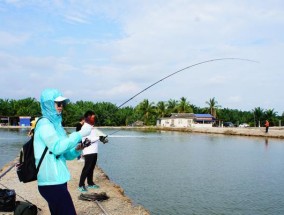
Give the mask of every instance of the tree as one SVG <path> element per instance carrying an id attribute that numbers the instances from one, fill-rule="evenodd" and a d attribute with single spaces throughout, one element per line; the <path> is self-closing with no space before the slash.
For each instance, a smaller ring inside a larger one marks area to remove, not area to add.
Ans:
<path id="1" fill-rule="evenodd" d="M 215 97 L 211 98 L 213 99 L 209 99 L 209 101 L 206 101 L 206 104 L 209 106 L 208 109 L 209 110 L 211 115 L 214 116 L 215 119 L 217 117 L 216 110 L 220 107 L 221 107 L 215 99 Z"/>
<path id="2" fill-rule="evenodd" d="M 207 113 L 207 108 L 201 108 L 195 105 L 192 104 L 190 105 L 192 109 L 193 114 L 194 113 L 199 113 L 199 114 L 203 113 Z"/>
<path id="3" fill-rule="evenodd" d="M 11 106 L 13 110 L 12 113 L 12 115 L 21 116 L 33 116 L 33 117 L 42 115 L 41 114 L 40 105 L 38 101 L 34 98 L 29 98 L 31 97 L 19 100 L 11 100 Z"/>
<path id="4" fill-rule="evenodd" d="M 153 102 L 150 103 L 148 99 L 144 99 L 140 104 L 139 103 L 136 110 L 142 114 L 143 121 L 145 125 L 149 125 L 151 121 L 150 120 L 153 116 L 153 115 L 155 112 L 155 107 Z M 152 122 L 153 124 L 153 119 Z"/>
<path id="5" fill-rule="evenodd" d="M 116 105 L 113 104 L 109 102 L 99 102 L 101 103 L 96 103 L 94 106 L 94 110 L 96 114 L 97 118 L 97 125 L 100 126 L 100 125 L 107 126 L 112 126 L 110 125 L 116 126 L 121 125 L 119 122 L 119 117 L 117 117 L 118 111 L 119 110 Z"/>
<path id="6" fill-rule="evenodd" d="M 171 99 L 167 102 L 161 101 L 157 103 L 156 108 L 153 102 L 150 103 L 147 99 L 144 100 L 135 107 L 116 108 L 117 106 L 108 102 L 99 102 L 95 103 L 91 101 L 78 101 L 75 103 L 70 103 L 64 108 L 63 115 L 63 126 L 74 126 L 87 110 L 91 110 L 95 111 L 96 117 L 96 125 L 101 126 L 123 126 L 128 125 L 138 120 L 143 120 L 146 125 L 155 125 L 157 118 L 168 116 L 171 113 L 183 112 L 206 113 L 215 109 L 220 120 L 224 121 L 233 122 L 236 126 L 240 123 L 248 123 L 252 126 L 263 125 L 265 120 L 268 119 L 272 125 L 278 125 L 280 121 L 284 125 L 284 113 L 280 116 L 278 116 L 274 109 L 269 109 L 265 111 L 262 108 L 258 107 L 250 111 L 242 111 L 234 109 L 227 109 L 229 108 L 220 109 L 214 97 L 207 102 L 210 108 L 201 108 L 191 104 L 190 105 L 184 96 L 179 101 Z M 40 104 L 35 98 L 27 98 L 19 100 L 0 99 L 0 116 L 12 116 L 10 117 L 27 116 L 36 117 L 41 116 Z"/>
<path id="7" fill-rule="evenodd" d="M 66 126 L 74 126 L 79 122 L 80 118 L 84 116 L 85 110 L 81 108 L 81 106 L 76 103 L 69 103 L 64 109 L 62 115 L 63 113 L 63 125 Z M 82 101 L 81 105 L 83 103 Z M 91 108 L 90 110 L 92 110 Z"/>
<path id="8" fill-rule="evenodd" d="M 156 108 L 157 116 L 160 118 L 165 116 L 169 113 L 167 113 L 166 103 L 162 101 L 161 101 L 157 103 Z"/>
<path id="9" fill-rule="evenodd" d="M 177 108 L 178 102 L 177 100 L 170 99 L 167 103 L 167 112 L 169 113 L 173 113 L 177 112 Z"/>
<path id="10" fill-rule="evenodd" d="M 277 112 L 274 111 L 274 109 L 269 109 L 265 111 L 264 114 L 264 118 L 269 121 L 271 126 L 277 125 L 278 121 L 277 116 Z"/>
<path id="11" fill-rule="evenodd" d="M 179 113 L 191 113 L 193 112 L 191 107 L 189 103 L 189 101 L 188 103 L 185 97 L 181 97 L 180 102 L 178 104 L 177 108 Z"/>
<path id="12" fill-rule="evenodd" d="M 11 108 L 10 101 L 8 99 L 2 100 L 4 99 L 0 99 L 0 116 L 9 116 L 9 111 Z"/>
<path id="13" fill-rule="evenodd" d="M 218 109 L 218 114 L 219 120 L 223 121 L 224 122 L 231 122 L 235 124 L 239 121 L 239 112 L 240 111 L 231 109 L 225 108 L 221 109 Z"/>
<path id="14" fill-rule="evenodd" d="M 252 111 L 254 115 L 254 123 L 256 128 L 257 124 L 258 124 L 259 127 L 260 125 L 263 120 L 264 116 L 264 112 L 262 108 L 258 107 L 257 107 L 252 110 Z"/>
<path id="15" fill-rule="evenodd" d="M 125 108 L 118 109 L 117 113 L 116 111 L 115 117 L 117 118 L 117 122 L 118 124 L 116 125 L 121 125 L 126 126 L 136 121 L 134 117 L 133 119 L 134 113 L 134 109 L 131 107 L 123 107 Z"/>

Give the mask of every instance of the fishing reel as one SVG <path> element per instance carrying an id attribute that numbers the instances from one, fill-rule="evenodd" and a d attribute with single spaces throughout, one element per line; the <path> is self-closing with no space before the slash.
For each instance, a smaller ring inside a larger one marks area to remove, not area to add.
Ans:
<path id="1" fill-rule="evenodd" d="M 108 141 L 107 136 L 99 136 L 99 140 L 104 144 L 109 142 Z"/>

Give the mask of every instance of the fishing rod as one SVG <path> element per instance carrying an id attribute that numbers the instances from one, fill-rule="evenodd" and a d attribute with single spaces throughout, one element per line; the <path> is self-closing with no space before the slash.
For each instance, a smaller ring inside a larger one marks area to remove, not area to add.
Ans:
<path id="1" fill-rule="evenodd" d="M 166 79 L 183 71 L 199 65 L 208 63 L 216 61 L 232 60 L 245 61 L 249 62 L 258 63 L 258 61 L 250 60 L 251 59 L 239 58 L 214 58 L 216 59 L 212 59 L 196 63 L 183 68 L 172 73 L 155 82 L 137 93 L 133 96 L 127 100 L 117 107 L 117 109 L 121 108 L 124 105 L 136 97 L 150 88 L 154 86 L 160 82 L 164 81 Z M 106 137 L 113 134 L 118 132 L 118 130 L 107 135 Z"/>
<path id="2" fill-rule="evenodd" d="M 4 176 L 11 170 L 15 167 L 16 164 L 14 162 L 9 168 L 0 175 L 0 179 Z"/>

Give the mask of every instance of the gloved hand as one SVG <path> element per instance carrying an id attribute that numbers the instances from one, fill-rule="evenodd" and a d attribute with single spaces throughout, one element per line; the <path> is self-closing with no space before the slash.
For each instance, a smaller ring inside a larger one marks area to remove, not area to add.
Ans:
<path id="1" fill-rule="evenodd" d="M 81 135 L 83 137 L 90 135 L 92 128 L 92 126 L 86 123 L 87 124 L 84 124 L 80 131 L 78 131 Z"/>
<path id="2" fill-rule="evenodd" d="M 87 137 L 84 141 L 79 143 L 76 148 L 77 151 L 82 150 L 87 147 L 91 145 L 91 142 Z"/>
<path id="3" fill-rule="evenodd" d="M 99 140 L 103 143 L 106 144 L 104 143 L 108 143 L 108 141 L 107 136 L 99 136 Z"/>
<path id="4" fill-rule="evenodd" d="M 84 148 L 90 146 L 92 144 L 90 140 L 87 138 L 82 142 L 83 149 Z"/>

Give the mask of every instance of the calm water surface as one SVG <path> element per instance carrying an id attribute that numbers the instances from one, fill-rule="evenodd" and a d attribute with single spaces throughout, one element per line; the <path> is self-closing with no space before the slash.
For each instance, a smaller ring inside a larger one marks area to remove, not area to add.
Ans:
<path id="1" fill-rule="evenodd" d="M 126 194 L 136 203 L 142 205 L 150 210 L 151 214 L 160 215 L 171 214 L 175 215 L 194 214 L 236 214 L 261 215 L 284 214 L 284 145 L 283 140 L 232 136 L 193 134 L 173 132 L 151 132 L 121 131 L 109 137 L 109 144 L 100 144 L 99 155 L 99 164 L 110 178 L 124 189 Z M 0 166 L 12 159 L 17 155 L 23 141 L 26 137 L 26 131 L 16 131 L 3 132 L 0 128 L 0 147 L 1 153 Z M 113 130 L 104 130 L 108 134 Z"/>
<path id="2" fill-rule="evenodd" d="M 29 128 L 13 129 L 0 128 L 0 169 L 4 165 L 14 160 L 19 153 L 22 146 L 29 138 L 27 135 L 28 131 L 29 133 Z"/>

